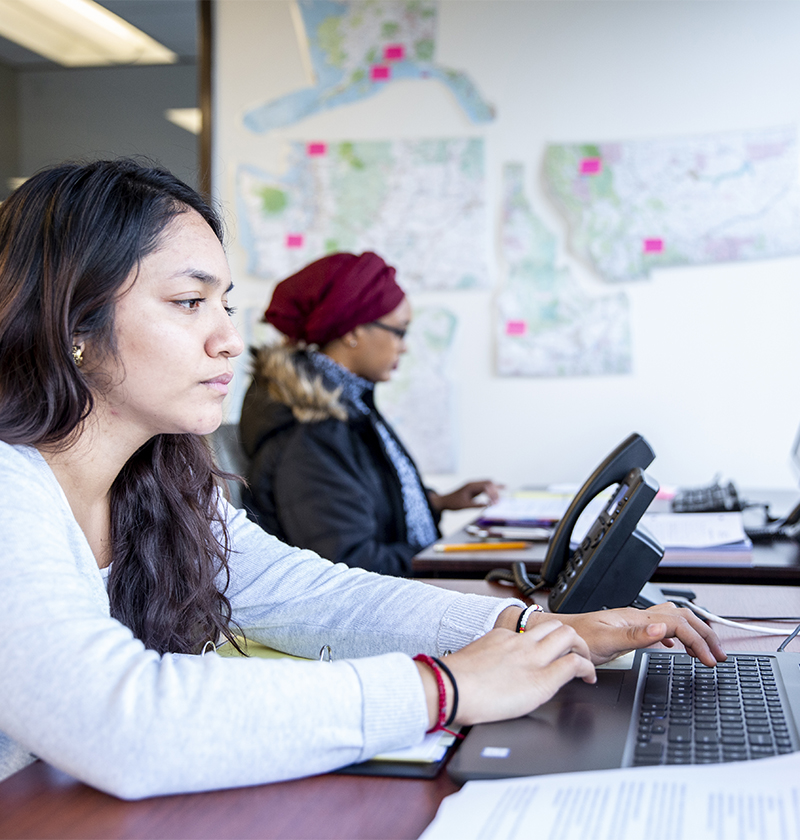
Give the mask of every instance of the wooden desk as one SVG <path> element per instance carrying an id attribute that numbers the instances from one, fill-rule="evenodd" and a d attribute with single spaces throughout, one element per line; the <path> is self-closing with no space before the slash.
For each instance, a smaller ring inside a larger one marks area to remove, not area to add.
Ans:
<path id="1" fill-rule="evenodd" d="M 137 802 L 124 802 L 89 787 L 39 761 L 0 784 L 0 840 L 34 838 L 169 838 L 176 840 L 183 838 L 261 838 L 301 840 L 353 839 L 407 840 L 418 837 L 434 816 L 442 798 L 458 789 L 445 773 L 430 781 L 327 775 L 283 783 L 233 790 L 156 798 Z M 800 587 L 695 585 L 699 603 L 718 613 L 767 616 L 800 616 Z M 730 650 L 775 650 L 779 638 L 750 635 L 722 627 L 719 633 Z M 461 591 L 495 594 L 508 592 L 507 588 L 478 581 L 428 581 Z"/>
<path id="2" fill-rule="evenodd" d="M 679 566 L 659 566 L 652 580 L 663 582 L 750 583 L 771 585 L 792 584 L 800 585 L 800 544 L 791 540 L 781 539 L 768 543 L 754 544 L 751 565 L 727 565 L 717 559 L 705 565 Z M 438 552 L 431 546 L 423 550 L 412 559 L 413 574 L 418 577 L 482 578 L 493 568 L 510 568 L 514 561 L 523 561 L 531 576 L 539 572 L 546 553 L 547 542 L 534 542 L 526 549 L 466 552 Z M 457 533 L 438 541 L 435 545 L 445 543 L 465 543 L 475 540 L 463 529 Z"/>
<path id="3" fill-rule="evenodd" d="M 728 565 L 718 559 L 705 564 L 659 566 L 653 580 L 665 582 L 683 581 L 717 583 L 737 583 L 744 582 L 769 585 L 800 584 L 800 544 L 791 540 L 780 539 L 753 545 L 752 565 Z M 482 578 L 493 568 L 510 568 L 514 561 L 524 561 L 530 574 L 537 574 L 545 557 L 547 542 L 533 542 L 528 549 L 508 551 L 440 553 L 431 546 L 423 550 L 412 559 L 413 575 L 420 577 Z M 741 492 L 741 499 L 768 502 L 772 516 L 783 517 L 797 504 L 798 493 L 794 491 L 769 489 L 746 489 Z M 475 540 L 463 529 L 435 543 L 467 543 Z M 656 499 L 648 509 L 654 512 L 667 512 L 671 509 L 669 500 Z"/>

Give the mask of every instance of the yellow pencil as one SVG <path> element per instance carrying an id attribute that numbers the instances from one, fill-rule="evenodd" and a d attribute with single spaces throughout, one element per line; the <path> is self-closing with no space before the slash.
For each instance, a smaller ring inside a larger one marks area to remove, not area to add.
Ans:
<path id="1" fill-rule="evenodd" d="M 524 549 L 529 547 L 529 543 L 517 541 L 519 542 L 480 542 L 464 544 L 438 544 L 434 545 L 434 551 L 439 552 L 456 552 L 461 551 L 465 552 L 489 550 L 515 550 Z"/>

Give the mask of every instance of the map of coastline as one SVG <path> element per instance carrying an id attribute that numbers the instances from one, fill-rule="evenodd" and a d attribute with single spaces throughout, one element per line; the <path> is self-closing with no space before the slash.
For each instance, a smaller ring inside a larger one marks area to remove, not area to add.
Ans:
<path id="1" fill-rule="evenodd" d="M 281 280 L 325 253 L 374 251 L 398 269 L 399 281 L 405 290 L 478 288 L 488 286 L 486 235 L 487 225 L 483 140 L 475 138 L 377 141 L 329 143 L 289 143 L 288 170 L 279 177 L 250 166 L 241 166 L 237 174 L 238 215 L 242 223 L 242 242 L 249 255 L 249 272 L 269 280 Z"/>
<path id="2" fill-rule="evenodd" d="M 257 134 L 291 124 L 316 113 L 374 96 L 392 81 L 414 79 L 435 79 L 447 86 L 472 122 L 483 123 L 494 120 L 494 109 L 484 101 L 476 87 L 465 73 L 438 65 L 434 60 L 436 40 L 437 4 L 428 0 L 298 0 L 298 6 L 308 40 L 310 56 L 317 84 L 313 87 L 301 89 L 250 110 L 244 117 L 245 126 Z"/>
<path id="3" fill-rule="evenodd" d="M 625 374 L 631 371 L 631 344 L 628 298 L 623 292 L 594 297 L 584 292 L 568 269 L 557 267 L 557 241 L 533 211 L 524 190 L 524 166 L 518 163 L 509 163 L 504 166 L 501 243 L 506 270 L 506 284 L 497 301 L 497 362 L 499 375 L 555 377 L 562 376 Z"/>
<path id="4" fill-rule="evenodd" d="M 759 130 L 713 134 L 683 139 L 548 145 L 544 160 L 544 188 L 569 226 L 571 250 L 607 281 L 643 280 L 655 268 L 771 258 L 800 254 L 800 190 L 797 131 L 793 126 Z"/>

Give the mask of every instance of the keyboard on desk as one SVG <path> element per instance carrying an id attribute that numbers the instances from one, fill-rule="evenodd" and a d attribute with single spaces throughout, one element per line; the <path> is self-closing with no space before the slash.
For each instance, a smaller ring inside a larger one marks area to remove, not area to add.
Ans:
<path id="1" fill-rule="evenodd" d="M 694 488 L 683 488 L 679 489 L 672 501 L 672 510 L 676 513 L 692 513 L 741 511 L 743 506 L 735 486 L 731 481 L 722 487 L 719 483 L 715 482 L 707 486 Z"/>
<path id="2" fill-rule="evenodd" d="M 660 764 L 698 764 L 745 760 L 791 752 L 797 749 L 795 728 L 784 712 L 781 694 L 773 669 L 774 657 L 761 654 L 736 654 L 711 669 L 687 654 L 649 653 L 641 685 L 637 729 L 630 763 L 634 766 Z"/>

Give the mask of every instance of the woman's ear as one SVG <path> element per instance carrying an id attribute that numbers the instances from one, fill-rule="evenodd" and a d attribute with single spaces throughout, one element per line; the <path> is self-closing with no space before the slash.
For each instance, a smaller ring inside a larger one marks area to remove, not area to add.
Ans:
<path id="1" fill-rule="evenodd" d="M 340 340 L 347 346 L 353 348 L 357 347 L 359 338 L 356 331 L 360 328 L 357 327 L 350 331 L 349 331 L 340 337 Z"/>

